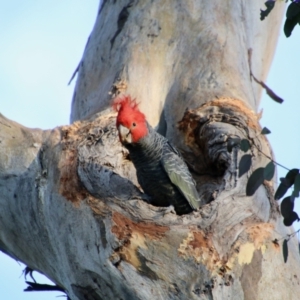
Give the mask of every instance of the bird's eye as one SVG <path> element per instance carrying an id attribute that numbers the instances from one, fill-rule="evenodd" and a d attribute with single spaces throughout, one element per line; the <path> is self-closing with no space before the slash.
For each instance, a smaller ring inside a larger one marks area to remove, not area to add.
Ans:
<path id="1" fill-rule="evenodd" d="M 136 125 L 135 121 L 132 125 L 134 128 Z"/>

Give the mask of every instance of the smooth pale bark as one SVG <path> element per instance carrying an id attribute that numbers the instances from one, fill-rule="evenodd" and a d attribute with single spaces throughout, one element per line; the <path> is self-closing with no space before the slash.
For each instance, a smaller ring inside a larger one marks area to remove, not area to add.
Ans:
<path id="1" fill-rule="evenodd" d="M 283 262 L 282 249 L 272 240 L 285 238 L 290 231 L 283 226 L 278 207 L 273 197 L 274 189 L 272 181 L 264 181 L 253 196 L 245 197 L 245 186 L 252 171 L 267 164 L 270 160 L 260 153 L 272 155 L 267 140 L 259 134 L 258 117 L 255 113 L 262 89 L 250 78 L 248 49 L 252 49 L 252 71 L 259 79 L 265 79 L 275 49 L 283 6 L 279 3 L 268 19 L 260 23 L 258 10 L 263 7 L 263 1 L 112 1 L 106 0 L 100 8 L 97 20 L 81 61 L 72 105 L 71 120 L 74 124 L 47 131 L 28 129 L 1 116 L 0 121 L 0 250 L 43 273 L 65 290 L 71 299 L 276 299 L 297 299 L 299 294 L 300 263 L 296 240 L 291 239 L 288 244 L 289 254 L 287 263 Z M 165 208 L 155 207 L 147 203 L 147 197 L 139 190 L 134 168 L 125 149 L 119 143 L 115 125 L 115 113 L 109 109 L 111 98 L 119 93 L 130 94 L 137 99 L 151 124 L 155 126 L 180 148 L 191 167 L 200 197 L 205 204 L 200 210 L 189 215 L 177 216 Z M 230 153 L 227 146 L 236 137 L 249 139 L 252 146 L 248 152 L 252 157 L 251 170 L 240 177 L 237 170 L 243 152 L 234 146 Z"/>

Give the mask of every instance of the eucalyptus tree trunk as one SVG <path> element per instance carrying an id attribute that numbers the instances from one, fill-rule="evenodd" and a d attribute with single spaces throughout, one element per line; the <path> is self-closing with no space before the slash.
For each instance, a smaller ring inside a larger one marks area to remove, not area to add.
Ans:
<path id="1" fill-rule="evenodd" d="M 59 127 L 46 131 L 26 128 L 1 116 L 0 123 L 0 249 L 35 270 L 42 272 L 67 292 L 70 299 L 261 299 L 299 299 L 300 263 L 296 241 L 289 241 L 288 261 L 284 263 L 280 244 L 273 241 L 283 239 L 290 231 L 283 226 L 278 207 L 274 199 L 274 184 L 272 180 L 263 182 L 253 196 L 246 196 L 245 187 L 251 173 L 269 162 L 265 155 L 272 156 L 267 140 L 260 134 L 259 117 L 256 113 L 262 88 L 251 79 L 250 72 L 264 81 L 272 59 L 284 6 L 280 2 L 264 22 L 259 21 L 259 11 L 264 1 L 231 0 L 227 1 L 185 1 L 163 0 L 152 1 L 106 0 L 100 6 L 98 16 L 78 69 L 78 77 L 73 99 L 70 126 Z M 110 109 L 111 99 L 120 94 L 128 94 L 137 99 L 150 124 L 155 127 L 181 150 L 191 169 L 203 205 L 199 210 L 187 215 L 178 216 L 166 208 L 150 206 L 138 184 L 134 168 L 127 151 L 120 144 L 115 126 L 116 113 Z M 237 170 L 243 153 L 235 141 L 247 138 L 251 146 L 247 153 L 252 160 L 250 171 Z"/>

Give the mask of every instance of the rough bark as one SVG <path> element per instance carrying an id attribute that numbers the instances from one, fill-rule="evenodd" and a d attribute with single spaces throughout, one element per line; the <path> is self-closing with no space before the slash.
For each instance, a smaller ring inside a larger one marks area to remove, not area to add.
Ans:
<path id="1" fill-rule="evenodd" d="M 259 11 L 264 1 L 146 1 L 103 1 L 80 65 L 72 107 L 71 119 L 74 124 L 47 131 L 26 128 L 1 116 L 0 121 L 0 204 L 0 250 L 43 273 L 65 290 L 71 299 L 297 299 L 300 292 L 299 281 L 300 276 L 298 251 L 295 240 L 289 241 L 289 254 L 287 263 L 283 262 L 282 250 L 272 241 L 284 238 L 289 232 L 283 225 L 275 198 L 273 181 L 264 181 L 253 196 L 246 198 L 245 185 L 252 171 L 270 162 L 263 153 L 272 156 L 267 140 L 261 135 L 256 112 L 261 90 L 251 79 L 247 53 L 252 49 L 252 72 L 261 79 L 265 78 L 274 52 L 282 10 L 279 5 L 266 21 L 259 22 Z M 127 152 L 119 143 L 115 125 L 115 114 L 108 107 L 112 97 L 123 92 L 136 97 L 151 124 L 155 126 L 182 150 L 197 183 L 197 191 L 205 204 L 199 211 L 179 217 L 165 208 L 150 206 L 146 197 L 139 188 L 134 169 Z M 238 166 L 243 153 L 234 142 L 237 138 L 250 140 L 251 146 L 247 153 L 252 157 L 252 169 L 240 176 Z"/>

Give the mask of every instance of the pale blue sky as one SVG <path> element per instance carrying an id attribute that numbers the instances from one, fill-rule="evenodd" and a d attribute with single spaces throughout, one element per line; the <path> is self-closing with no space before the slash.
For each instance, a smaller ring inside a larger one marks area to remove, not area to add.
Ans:
<path id="1" fill-rule="evenodd" d="M 11 119 L 29 127 L 52 128 L 69 122 L 70 108 L 74 85 L 74 81 L 69 87 L 67 84 L 82 55 L 87 38 L 93 27 L 98 7 L 98 0 L 81 1 L 77 0 L 46 0 L 42 1 L 26 0 L 0 0 L 0 112 Z M 298 72 L 300 68 L 299 50 L 300 46 L 300 28 L 298 25 L 291 37 L 287 39 L 281 34 L 276 54 L 267 83 L 278 95 L 286 100 L 282 105 L 275 103 L 264 94 L 262 104 L 264 112 L 261 124 L 269 128 L 273 132 L 269 137 L 277 161 L 289 168 L 300 168 L 300 96 L 300 86 Z M 62 293 L 24 293 L 25 283 L 21 273 L 24 266 L 20 266 L 17 262 L 0 253 L 0 298 L 16 300 L 53 299 Z M 285 171 L 279 168 L 278 172 L 280 177 L 285 176 Z"/>

